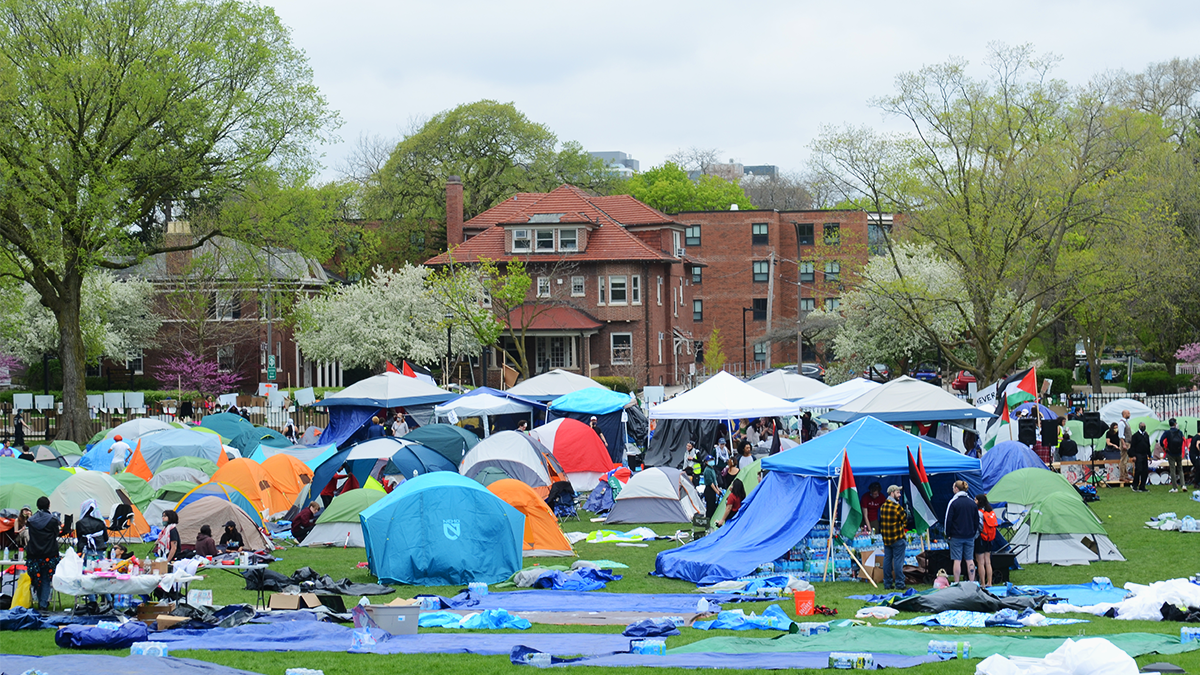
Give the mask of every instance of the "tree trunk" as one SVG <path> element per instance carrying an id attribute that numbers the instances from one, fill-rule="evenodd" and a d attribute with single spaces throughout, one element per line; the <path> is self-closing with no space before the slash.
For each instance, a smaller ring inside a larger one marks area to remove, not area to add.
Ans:
<path id="1" fill-rule="evenodd" d="M 59 330 L 59 356 L 62 373 L 62 397 L 63 411 L 58 420 L 57 439 L 71 440 L 82 445 L 93 435 L 92 426 L 86 402 L 86 357 L 80 320 L 82 277 L 69 274 L 63 281 L 63 285 L 55 315 Z"/>

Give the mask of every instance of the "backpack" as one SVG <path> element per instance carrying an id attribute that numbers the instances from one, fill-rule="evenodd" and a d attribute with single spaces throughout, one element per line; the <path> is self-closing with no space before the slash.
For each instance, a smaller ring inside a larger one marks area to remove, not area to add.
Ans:
<path id="1" fill-rule="evenodd" d="M 998 520 L 994 512 L 986 511 L 981 511 L 982 524 L 981 539 L 985 541 L 994 541 L 996 534 Z"/>
<path id="2" fill-rule="evenodd" d="M 1163 439 L 1164 445 L 1169 453 L 1173 455 L 1178 455 L 1182 453 L 1184 437 L 1181 431 L 1177 428 L 1170 428 L 1165 433 Z"/>

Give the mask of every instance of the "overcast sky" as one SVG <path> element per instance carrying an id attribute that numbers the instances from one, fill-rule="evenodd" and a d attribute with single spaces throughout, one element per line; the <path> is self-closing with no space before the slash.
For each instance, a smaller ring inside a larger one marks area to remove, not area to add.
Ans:
<path id="1" fill-rule="evenodd" d="M 982 68 L 988 42 L 1026 43 L 1063 57 L 1055 75 L 1079 85 L 1105 69 L 1139 71 L 1152 62 L 1200 54 L 1200 4 L 1195 0 L 1012 0 L 996 3 L 933 0 L 824 2 L 680 2 L 661 0 L 586 2 L 482 1 L 400 2 L 393 0 L 265 0 L 293 30 L 294 42 L 308 54 L 319 87 L 342 116 L 341 144 L 324 148 L 327 179 L 361 134 L 397 136 L 415 120 L 484 98 L 513 103 L 530 119 L 546 125 L 562 140 L 577 140 L 588 150 L 624 150 L 648 168 L 682 147 L 718 148 L 722 158 L 749 164 L 776 164 L 786 171 L 803 169 L 809 143 L 824 124 L 886 124 L 868 99 L 892 93 L 895 75 L 959 56 Z"/>

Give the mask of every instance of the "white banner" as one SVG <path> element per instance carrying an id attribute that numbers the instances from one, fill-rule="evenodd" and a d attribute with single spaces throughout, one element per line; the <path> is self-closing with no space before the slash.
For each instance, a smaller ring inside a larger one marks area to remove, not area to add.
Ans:
<path id="1" fill-rule="evenodd" d="M 977 391 L 974 401 L 974 405 L 978 406 L 988 404 L 995 405 L 997 402 L 997 389 L 1000 382 L 996 382 L 981 390 Z"/>

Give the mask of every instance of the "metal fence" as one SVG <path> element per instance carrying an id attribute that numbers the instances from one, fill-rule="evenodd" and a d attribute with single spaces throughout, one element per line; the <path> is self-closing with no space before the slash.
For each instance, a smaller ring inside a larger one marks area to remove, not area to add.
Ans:
<path id="1" fill-rule="evenodd" d="M 1071 399 L 1073 403 L 1077 403 L 1081 397 L 1086 395 L 1086 411 L 1098 411 L 1106 405 L 1121 399 L 1132 399 L 1145 405 L 1155 412 L 1160 419 L 1185 416 L 1200 417 L 1200 391 L 1193 391 L 1176 394 L 1164 395 L 1148 395 L 1140 393 L 1102 393 L 1074 394 Z"/>

